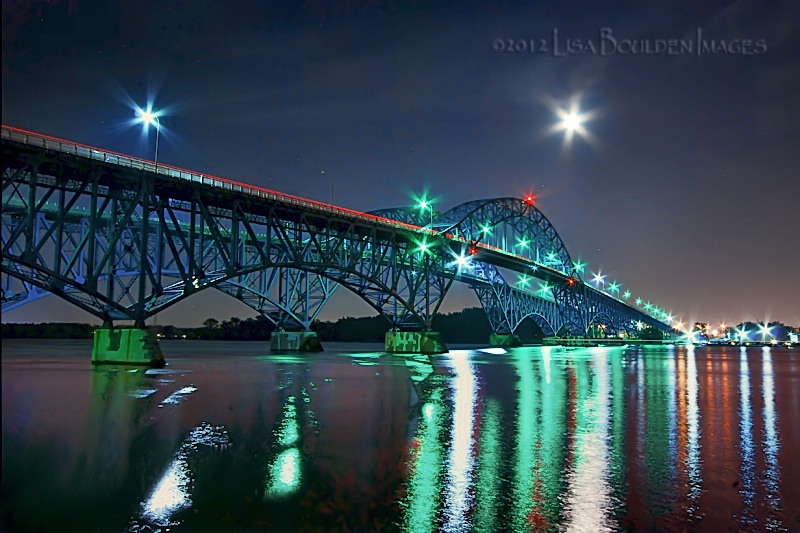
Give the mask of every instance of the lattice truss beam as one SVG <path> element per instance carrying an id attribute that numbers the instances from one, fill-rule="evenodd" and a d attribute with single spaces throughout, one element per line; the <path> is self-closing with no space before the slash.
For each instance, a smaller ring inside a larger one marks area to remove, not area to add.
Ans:
<path id="1" fill-rule="evenodd" d="M 196 187 L 177 195 L 158 194 L 156 177 L 143 172 L 127 173 L 108 186 L 101 167 L 76 168 L 34 158 L 20 165 L 7 164 L 4 158 L 2 239 L 3 253 L 3 295 L 6 302 L 20 301 L 39 291 L 49 291 L 106 320 L 131 320 L 142 324 L 145 319 L 200 290 L 215 287 L 238 298 L 282 326 L 307 328 L 338 283 L 355 292 L 399 328 L 427 328 L 453 280 L 452 252 L 446 247 L 421 249 L 418 240 L 409 231 L 293 209 L 278 204 L 252 206 L 250 200 L 232 197 L 220 201 L 213 192 Z M 22 281 L 16 292 L 11 278 Z"/>
<path id="2" fill-rule="evenodd" d="M 443 212 L 407 207 L 384 209 L 371 212 L 377 215 L 416 225 L 430 225 L 434 229 L 456 235 L 474 244 L 479 243 L 506 251 L 524 259 L 530 264 L 530 277 L 547 279 L 547 272 L 549 268 L 572 278 L 572 284 L 551 286 L 548 291 L 533 291 L 521 289 L 507 282 L 496 267 L 479 261 L 473 261 L 472 269 L 461 273 L 461 279 L 473 286 L 495 333 L 513 333 L 526 317 L 532 317 L 546 334 L 570 334 L 582 336 L 589 334 L 594 326 L 602 324 L 609 333 L 623 331 L 633 333 L 644 324 L 664 329 L 664 324 L 592 289 L 585 284 L 565 245 L 546 216 L 531 203 L 515 198 L 500 198 L 496 199 L 470 201 Z"/>
<path id="3" fill-rule="evenodd" d="M 2 294 L 4 311 L 52 292 L 104 320 L 132 320 L 137 323 L 199 291 L 214 287 L 240 300 L 281 327 L 307 329 L 339 284 L 356 293 L 398 328 L 427 328 L 455 279 L 473 285 L 496 333 L 513 332 L 526 317 L 532 316 L 547 334 L 569 331 L 583 335 L 598 323 L 614 331 L 633 331 L 641 322 L 665 329 L 662 323 L 586 286 L 552 224 L 533 206 L 513 197 L 469 202 L 443 213 L 401 208 L 376 212 L 379 216 L 429 228 L 425 230 L 412 230 L 279 202 L 270 202 L 204 185 L 173 180 L 142 170 L 122 169 L 83 158 L 45 152 L 14 150 L 3 141 Z M 475 243 L 527 262 L 531 276 L 546 279 L 554 272 L 573 281 L 555 286 L 546 294 L 524 290 L 506 282 L 497 267 L 477 260 L 468 268 L 456 259 Z"/>

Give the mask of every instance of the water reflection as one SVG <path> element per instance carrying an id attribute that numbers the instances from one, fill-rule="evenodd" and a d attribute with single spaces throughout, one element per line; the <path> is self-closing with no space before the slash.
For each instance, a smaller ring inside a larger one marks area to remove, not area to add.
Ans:
<path id="1" fill-rule="evenodd" d="M 755 493 L 754 481 L 755 473 L 752 410 L 750 396 L 750 374 L 746 347 L 740 347 L 740 381 L 739 385 L 740 395 L 740 409 L 739 413 L 740 419 L 740 446 L 741 460 L 740 479 L 741 485 L 739 491 L 742 497 L 744 508 L 741 515 L 741 521 L 748 526 L 754 526 L 757 522 L 753 515 L 753 509 Z"/>
<path id="2" fill-rule="evenodd" d="M 471 525 L 468 513 L 472 504 L 472 479 L 474 462 L 473 447 L 474 416 L 477 388 L 474 366 L 470 361 L 468 352 L 451 352 L 450 365 L 454 373 L 450 383 L 453 399 L 453 417 L 448 462 L 445 504 L 444 510 L 445 520 L 443 527 L 444 531 L 467 531 Z"/>
<path id="3" fill-rule="evenodd" d="M 687 368 L 686 375 L 686 389 L 687 407 L 686 411 L 687 427 L 687 468 L 689 483 L 689 489 L 688 494 L 690 502 L 687 510 L 690 518 L 698 516 L 698 499 L 701 493 L 702 483 L 701 461 L 700 457 L 701 437 L 699 426 L 700 415 L 698 408 L 698 384 L 695 349 L 690 344 L 686 349 Z"/>
<path id="4" fill-rule="evenodd" d="M 539 382 L 535 378 L 532 366 L 534 362 L 526 355 L 515 355 L 514 366 L 518 375 L 517 388 L 518 399 L 516 415 L 516 453 L 513 492 L 513 512 L 511 517 L 513 529 L 517 531 L 528 530 L 530 525 L 544 526 L 546 520 L 541 503 L 541 495 L 534 490 L 534 480 L 540 475 L 535 455 L 537 438 L 539 433 L 537 411 L 537 399 L 539 395 Z"/>
<path id="5" fill-rule="evenodd" d="M 781 521 L 778 515 L 781 509 L 780 492 L 779 494 L 780 471 L 778 460 L 778 453 L 780 446 L 778 438 L 777 421 L 774 405 L 774 380 L 771 351 L 770 347 L 763 347 L 762 352 L 762 385 L 764 405 L 763 417 L 764 427 L 764 439 L 763 443 L 766 469 L 763 482 L 766 489 L 765 499 L 769 509 L 766 519 L 767 530 L 777 530 L 781 528 Z"/>
<path id="6" fill-rule="evenodd" d="M 567 529 L 579 531 L 613 531 L 614 525 L 609 518 L 611 503 L 609 498 L 608 467 L 609 379 L 607 349 L 596 348 L 591 350 L 592 354 L 590 361 L 582 358 L 572 362 L 576 370 L 577 392 L 577 401 L 575 405 L 575 426 L 571 450 L 572 460 L 567 477 L 567 489 L 564 516 Z"/>
<path id="7" fill-rule="evenodd" d="M 141 506 L 143 519 L 152 524 L 160 526 L 166 526 L 175 525 L 180 523 L 172 519 L 174 514 L 192 505 L 191 490 L 193 475 L 189 465 L 189 461 L 192 455 L 196 453 L 201 446 L 212 447 L 227 447 L 229 443 L 227 431 L 222 427 L 204 423 L 192 430 L 181 446 L 175 457 L 170 463 Z M 134 525 L 131 530 L 142 531 L 141 527 Z"/>
<path id="8" fill-rule="evenodd" d="M 640 361 L 640 371 L 645 377 L 642 392 L 645 399 L 644 411 L 640 411 L 639 417 L 644 420 L 644 430 L 641 435 L 645 442 L 647 481 L 648 490 L 645 498 L 651 514 L 658 516 L 667 516 L 675 509 L 676 499 L 675 483 L 676 477 L 676 421 L 675 366 L 673 348 L 668 348 L 666 353 L 647 351 Z"/>
<path id="9" fill-rule="evenodd" d="M 153 374 L 114 368 L 57 370 L 3 367 L 3 523 L 9 530 L 140 531 L 173 528 L 178 531 L 278 530 L 533 531 L 573 530 L 780 529 L 795 525 L 783 510 L 800 507 L 790 476 L 800 462 L 798 450 L 779 441 L 800 433 L 793 391 L 798 378 L 795 361 L 782 349 L 741 349 L 738 364 L 730 348 L 570 349 L 544 347 L 496 351 L 462 351 L 436 357 L 360 356 L 343 352 L 307 358 L 232 357 L 209 369 L 209 357 Z"/>
<path id="10" fill-rule="evenodd" d="M 495 521 L 498 511 L 501 487 L 500 471 L 502 464 L 502 433 L 501 423 L 502 409 L 499 401 L 489 398 L 482 412 L 482 421 L 479 446 L 480 454 L 477 458 L 478 463 L 475 504 L 475 509 L 473 529 L 480 532 L 495 532 L 497 528 Z"/>
<path id="11" fill-rule="evenodd" d="M 549 529 L 560 521 L 562 506 L 559 498 L 564 486 L 564 471 L 566 460 L 566 422 L 564 418 L 568 401 L 567 373 L 564 349 L 546 348 L 522 351 L 515 355 L 514 365 L 518 378 L 516 390 L 517 404 L 515 420 L 514 483 L 512 489 L 512 524 L 515 531 Z"/>
<path id="12" fill-rule="evenodd" d="M 429 400 L 422 406 L 422 411 L 416 436 L 409 443 L 410 453 L 408 468 L 407 496 L 402 503 L 404 510 L 403 530 L 411 532 L 424 531 L 432 531 L 438 514 L 441 482 L 443 446 L 440 440 L 442 435 L 445 415 L 441 388 L 436 388 L 431 392 Z"/>
<path id="13" fill-rule="evenodd" d="M 275 441 L 281 450 L 272 461 L 268 469 L 264 498 L 273 500 L 286 497 L 296 492 L 299 487 L 301 478 L 301 454 L 297 446 L 300 438 L 300 429 L 297 417 L 297 408 L 295 404 L 295 395 L 289 395 L 284 404 L 282 418 L 275 433 Z"/>

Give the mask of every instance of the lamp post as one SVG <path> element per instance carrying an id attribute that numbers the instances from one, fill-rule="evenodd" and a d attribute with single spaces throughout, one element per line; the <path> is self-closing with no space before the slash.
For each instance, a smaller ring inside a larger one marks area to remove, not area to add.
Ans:
<path id="1" fill-rule="evenodd" d="M 144 124 L 145 128 L 152 124 L 156 129 L 155 153 L 154 156 L 155 172 L 158 173 L 158 153 L 160 130 L 160 121 L 157 112 L 152 111 L 152 110 L 149 106 L 147 110 L 137 109 L 137 120 L 143 124 Z M 157 314 L 153 314 L 153 324 L 154 328 L 157 328 Z"/>
<path id="2" fill-rule="evenodd" d="M 154 160 L 156 173 L 157 172 L 158 162 L 158 151 L 160 131 L 160 121 L 157 113 L 152 111 L 151 109 L 145 110 L 137 109 L 138 120 L 146 126 L 153 125 L 156 129 L 155 153 Z"/>

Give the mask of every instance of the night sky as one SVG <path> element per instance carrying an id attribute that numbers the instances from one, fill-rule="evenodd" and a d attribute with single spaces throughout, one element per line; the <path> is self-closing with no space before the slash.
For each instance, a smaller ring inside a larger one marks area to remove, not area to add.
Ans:
<path id="1" fill-rule="evenodd" d="M 132 124 L 133 104 L 163 110 L 159 161 L 315 199 L 363 210 L 411 204 L 411 195 L 428 191 L 441 211 L 471 199 L 538 194 L 538 206 L 555 226 L 572 255 L 638 295 L 690 321 L 727 322 L 777 320 L 800 326 L 800 5 L 795 2 L 672 2 L 668 3 L 572 2 L 543 3 L 330 1 L 282 2 L 225 1 L 3 1 L 2 120 L 5 124 L 152 159 L 155 139 Z M 200 294 L 159 315 L 159 322 L 194 326 L 208 317 L 253 316 L 243 304 L 216 294 Z M 51 297 L 3 315 L 8 321 L 92 320 L 89 315 Z M 565 131 L 553 132 L 560 110 L 574 105 L 585 115 L 585 133 L 565 142 Z M 372 314 L 368 305 L 340 290 L 322 318 Z M 444 311 L 479 305 L 471 291 L 462 288 L 449 294 Z M 654 49 L 670 45 L 673 53 Z"/>

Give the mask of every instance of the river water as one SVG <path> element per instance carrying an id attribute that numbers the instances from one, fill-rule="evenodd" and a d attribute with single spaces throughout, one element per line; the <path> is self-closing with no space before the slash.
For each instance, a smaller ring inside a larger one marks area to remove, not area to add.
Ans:
<path id="1" fill-rule="evenodd" d="M 433 357 L 385 356 L 380 346 L 329 344 L 323 354 L 271 355 L 262 343 L 183 341 L 162 342 L 169 366 L 158 370 L 124 367 L 90 367 L 88 341 L 2 340 L 2 531 L 414 531 L 800 530 L 800 350 L 784 348 L 685 347 L 564 349 L 560 348 L 464 349 Z"/>

